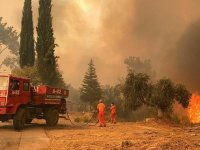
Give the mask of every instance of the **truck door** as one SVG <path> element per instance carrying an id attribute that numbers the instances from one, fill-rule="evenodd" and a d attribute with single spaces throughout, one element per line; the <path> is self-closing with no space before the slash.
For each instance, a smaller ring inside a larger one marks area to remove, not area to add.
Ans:
<path id="1" fill-rule="evenodd" d="M 24 103 L 26 103 L 30 102 L 30 82 L 25 80 L 23 81 L 22 82 L 22 95 L 23 95 L 22 99 Z"/>
<path id="2" fill-rule="evenodd" d="M 20 80 L 15 78 L 11 78 L 10 80 L 9 89 L 9 93 L 8 97 L 9 101 L 8 100 L 8 105 L 14 105 L 14 106 L 19 104 L 20 102 L 21 93 L 20 86 Z"/>

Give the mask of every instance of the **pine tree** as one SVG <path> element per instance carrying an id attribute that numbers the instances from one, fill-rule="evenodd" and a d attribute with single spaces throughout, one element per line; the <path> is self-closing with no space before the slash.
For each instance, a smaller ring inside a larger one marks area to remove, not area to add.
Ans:
<path id="1" fill-rule="evenodd" d="M 21 25 L 20 44 L 20 48 L 19 52 L 20 56 L 20 65 L 22 69 L 24 66 L 28 66 L 32 67 L 34 64 L 35 59 L 34 44 L 34 31 L 33 27 L 32 12 L 32 4 L 31 0 L 25 0 L 24 5 L 23 11 L 23 15 Z"/>
<path id="2" fill-rule="evenodd" d="M 89 64 L 87 65 L 89 66 L 88 70 L 85 75 L 83 81 L 82 87 L 80 89 L 81 95 L 80 97 L 82 101 L 89 103 L 90 107 L 90 110 L 93 105 L 94 107 L 95 102 L 97 102 L 101 97 L 102 91 L 100 87 L 96 73 L 96 70 L 92 60 L 91 60 Z"/>
<path id="3" fill-rule="evenodd" d="M 39 0 L 39 14 L 37 30 L 37 36 L 38 34 L 37 40 L 36 47 L 38 59 L 38 71 L 41 77 L 42 82 L 47 85 L 54 86 L 59 86 L 60 84 L 64 85 L 64 82 L 62 76 L 59 71 L 57 61 L 58 57 L 55 56 L 55 48 L 56 46 L 55 41 L 52 24 L 52 18 L 51 13 L 52 7 L 51 0 Z"/>

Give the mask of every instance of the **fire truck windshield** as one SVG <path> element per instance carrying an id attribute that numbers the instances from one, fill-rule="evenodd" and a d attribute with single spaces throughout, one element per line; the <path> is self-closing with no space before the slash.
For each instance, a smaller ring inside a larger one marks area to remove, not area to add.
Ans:
<path id="1" fill-rule="evenodd" d="M 0 90 L 7 90 L 8 88 L 8 77 L 0 77 Z"/>

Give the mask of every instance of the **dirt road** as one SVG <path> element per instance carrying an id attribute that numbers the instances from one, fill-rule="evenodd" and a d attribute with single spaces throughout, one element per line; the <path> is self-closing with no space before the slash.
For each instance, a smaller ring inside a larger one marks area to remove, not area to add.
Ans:
<path id="1" fill-rule="evenodd" d="M 200 126 L 192 127 L 181 127 L 178 125 L 169 124 L 165 122 L 161 121 L 149 121 L 147 122 L 130 123 L 126 123 L 108 124 L 106 128 L 101 128 L 97 126 L 91 126 L 79 127 L 60 125 L 55 128 L 48 129 L 47 132 L 48 135 L 51 140 L 49 149 L 54 150 L 81 150 L 79 149 L 88 150 L 107 150 L 128 149 L 132 150 L 136 149 L 136 150 L 140 149 L 147 150 L 145 149 L 152 150 L 162 150 L 160 149 L 167 150 L 165 149 L 175 150 L 173 149 L 180 150 L 189 149 L 191 150 L 200 149 Z"/>
<path id="2" fill-rule="evenodd" d="M 14 130 L 13 129 L 11 121 L 10 123 L 0 123 L 0 150 L 38 150 L 47 149 L 49 145 L 50 141 L 46 134 L 43 126 L 38 124 L 33 124 L 26 126 L 25 130 L 21 131 L 23 132 L 18 132 Z"/>
<path id="3" fill-rule="evenodd" d="M 192 150 L 200 150 L 200 126 L 195 126 L 191 127 L 187 126 L 181 127 L 180 125 L 170 124 L 169 123 L 157 120 L 151 120 L 146 122 L 128 123 L 107 124 L 107 127 L 89 126 L 74 126 L 61 120 L 58 126 L 53 128 L 47 128 L 40 123 L 28 125 L 23 132 L 19 132 L 13 131 L 11 124 L 6 124 L 2 125 L 0 122 L 0 150 L 18 150 L 16 149 L 25 150 L 33 149 L 67 150 L 116 150 L 120 149 L 127 150 L 127 149 L 134 150 L 142 149 L 143 150 L 185 150 L 185 149 Z"/>

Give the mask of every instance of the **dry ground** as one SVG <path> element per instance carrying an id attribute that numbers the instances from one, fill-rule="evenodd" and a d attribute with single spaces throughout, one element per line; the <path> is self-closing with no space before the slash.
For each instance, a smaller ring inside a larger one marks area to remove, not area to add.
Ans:
<path id="1" fill-rule="evenodd" d="M 65 125 L 66 122 L 61 121 L 59 125 L 55 128 L 46 129 L 47 136 L 50 138 L 50 145 L 49 149 L 54 150 L 89 150 L 99 150 L 103 149 L 107 150 L 128 149 L 132 150 L 137 149 L 151 150 L 164 149 L 178 150 L 191 149 L 191 150 L 200 149 L 200 126 L 187 127 L 183 127 L 158 120 L 151 119 L 144 122 L 131 123 L 127 123 L 107 124 L 107 127 L 103 128 L 96 126 L 79 126 Z"/>

